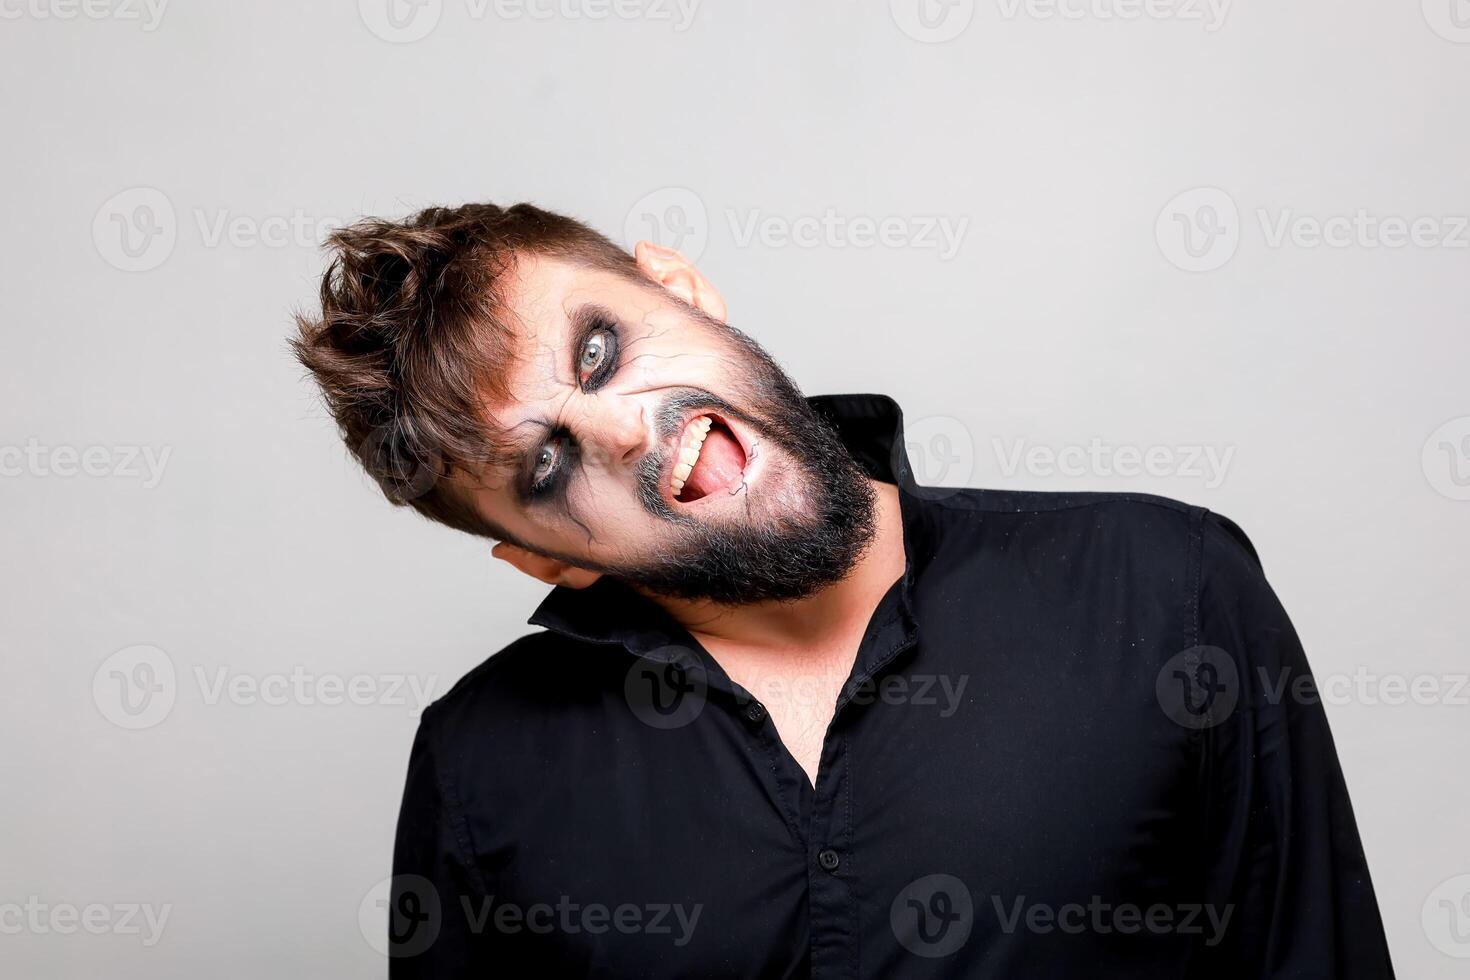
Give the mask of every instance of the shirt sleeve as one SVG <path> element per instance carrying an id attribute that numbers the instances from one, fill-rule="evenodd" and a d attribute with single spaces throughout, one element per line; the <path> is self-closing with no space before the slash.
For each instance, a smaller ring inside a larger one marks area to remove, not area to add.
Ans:
<path id="1" fill-rule="evenodd" d="M 1231 917 L 1217 943 L 1197 945 L 1190 976 L 1230 978 L 1392 978 L 1393 971 L 1368 867 L 1327 719 L 1298 636 L 1266 578 L 1250 539 L 1229 519 L 1206 513 L 1202 530 L 1197 628 L 1203 659 L 1215 658 L 1220 669 L 1208 677 L 1223 699 L 1218 714 L 1199 731 L 1207 894 L 1215 915 Z"/>
<path id="2" fill-rule="evenodd" d="M 482 974 L 484 930 L 471 928 L 482 908 L 483 886 L 469 857 L 470 849 L 451 783 L 442 771 L 431 707 L 421 720 L 410 754 L 407 778 L 396 829 L 388 918 L 389 977 L 393 980 L 463 977 Z"/>

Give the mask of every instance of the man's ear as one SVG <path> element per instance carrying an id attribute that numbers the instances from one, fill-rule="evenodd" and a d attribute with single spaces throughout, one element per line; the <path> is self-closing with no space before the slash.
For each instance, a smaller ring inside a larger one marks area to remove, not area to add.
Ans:
<path id="1" fill-rule="evenodd" d="M 634 254 L 638 265 L 651 279 L 708 315 L 722 323 L 726 321 L 727 309 L 722 296 L 694 265 L 676 250 L 645 241 L 639 241 L 635 246 Z"/>
<path id="2" fill-rule="evenodd" d="M 551 585 L 563 585 L 577 589 L 588 587 L 599 579 L 603 573 L 583 569 L 560 560 L 532 552 L 512 544 L 502 542 L 496 544 L 491 551 L 493 556 L 507 562 L 526 574 Z"/>

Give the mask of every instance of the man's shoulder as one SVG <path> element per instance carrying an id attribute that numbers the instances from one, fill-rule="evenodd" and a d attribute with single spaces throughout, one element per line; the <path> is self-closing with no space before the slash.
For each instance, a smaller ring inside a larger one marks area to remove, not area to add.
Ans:
<path id="1" fill-rule="evenodd" d="M 941 512 L 955 515 L 972 514 L 1008 526 L 1057 526 L 1068 524 L 1081 528 L 1163 534 L 1198 533 L 1202 524 L 1211 521 L 1234 525 L 1205 507 L 1162 495 L 1133 492 L 1014 490 L 982 488 L 921 488 L 916 492 Z"/>
<path id="2" fill-rule="evenodd" d="M 491 731 L 504 726 L 521 725 L 576 700 L 579 688 L 600 691 L 615 658 L 612 650 L 591 650 L 589 645 L 546 630 L 540 630 L 517 637 L 474 667 L 425 710 L 424 719 L 441 730 L 452 730 L 462 734 L 472 731 Z"/>
<path id="3" fill-rule="evenodd" d="M 1202 505 L 1162 495 L 1132 492 L 1005 490 L 982 488 L 919 488 L 917 492 L 946 531 L 969 525 L 987 547 L 998 547 L 1015 558 L 1075 550 L 1124 556 L 1132 569 L 1155 558 L 1167 564 L 1225 562 L 1240 571 L 1259 570 L 1260 562 L 1252 541 L 1235 521 Z M 950 536 L 963 547 L 970 543 L 966 534 Z"/>
<path id="4" fill-rule="evenodd" d="M 918 487 L 916 492 L 922 497 L 931 499 L 939 506 L 965 510 L 1003 514 L 1059 515 L 1075 511 L 1107 511 L 1140 517 L 1159 513 L 1186 515 L 1204 511 L 1203 507 L 1165 496 L 1140 492 L 1019 490 L 1015 489 Z"/>

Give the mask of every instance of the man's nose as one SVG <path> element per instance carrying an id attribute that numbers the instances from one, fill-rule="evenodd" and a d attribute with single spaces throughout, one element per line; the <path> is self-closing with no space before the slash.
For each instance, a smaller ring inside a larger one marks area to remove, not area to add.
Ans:
<path id="1" fill-rule="evenodd" d="M 590 451 L 598 456 L 598 461 L 611 465 L 626 465 L 635 463 L 649 451 L 649 434 L 641 404 L 634 399 L 594 398 L 588 399 L 574 434 L 585 452 Z"/>

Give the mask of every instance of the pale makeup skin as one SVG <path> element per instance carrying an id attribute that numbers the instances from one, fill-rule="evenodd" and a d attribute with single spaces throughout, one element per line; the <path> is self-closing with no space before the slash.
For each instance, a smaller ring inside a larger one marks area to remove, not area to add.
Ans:
<path id="1" fill-rule="evenodd" d="M 540 255 L 518 259 L 504 298 L 517 323 L 520 360 L 509 372 L 511 400 L 486 407 L 487 417 L 531 447 L 529 473 L 547 472 L 560 449 L 553 436 L 559 427 L 577 442 L 575 472 L 562 493 L 526 501 L 524 473 L 502 468 L 481 473 L 472 499 L 482 514 L 530 547 L 498 542 L 491 554 L 544 583 L 584 589 L 603 574 L 595 566 L 618 566 L 679 549 L 681 526 L 650 511 L 638 495 L 637 464 L 661 445 L 673 454 L 679 440 L 661 440 L 652 420 L 673 393 L 695 389 L 715 395 L 737 410 L 768 411 L 741 382 L 737 350 L 717 326 L 726 320 L 726 302 L 699 270 L 676 251 L 641 241 L 634 250 L 638 266 L 658 289 L 650 289 L 611 273 Z M 905 560 L 897 487 L 873 480 L 875 533 L 846 577 L 801 599 L 732 605 L 656 594 L 629 583 L 678 620 L 734 680 L 764 704 L 786 748 L 815 784 L 825 734 L 864 631 L 880 598 L 903 573 Z M 811 507 L 802 469 L 789 452 L 737 417 L 723 418 L 750 457 L 736 486 L 689 502 L 676 498 L 666 472 L 658 491 L 677 518 L 743 528 Z M 619 324 L 619 337 L 587 339 L 588 310 L 601 310 Z M 618 368 L 610 377 L 596 369 L 609 346 L 619 348 Z M 715 322 L 704 322 L 683 304 L 696 308 Z"/>

